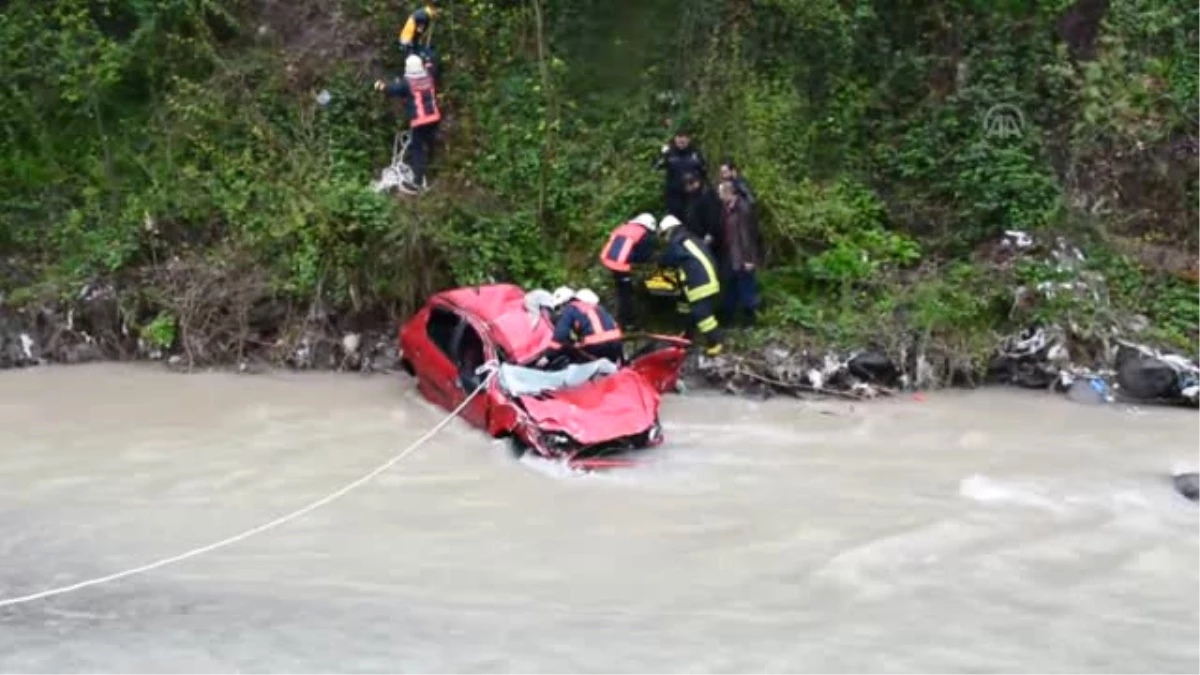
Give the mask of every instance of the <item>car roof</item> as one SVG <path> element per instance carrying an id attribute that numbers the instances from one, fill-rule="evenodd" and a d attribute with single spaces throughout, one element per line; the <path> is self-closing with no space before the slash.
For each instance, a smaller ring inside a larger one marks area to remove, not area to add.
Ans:
<path id="1" fill-rule="evenodd" d="M 525 363 L 539 356 L 549 345 L 553 337 L 553 326 L 540 315 L 535 323 L 525 307 L 525 293 L 520 287 L 510 284 L 492 284 L 454 289 L 435 294 L 432 299 L 444 302 L 471 316 L 483 325 L 489 339 L 503 350 L 509 359 L 516 363 Z"/>

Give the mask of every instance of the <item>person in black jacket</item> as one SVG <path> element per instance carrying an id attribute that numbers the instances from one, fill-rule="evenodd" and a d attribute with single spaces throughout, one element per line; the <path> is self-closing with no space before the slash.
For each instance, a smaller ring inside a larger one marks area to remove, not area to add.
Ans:
<path id="1" fill-rule="evenodd" d="M 666 213 L 684 219 L 686 205 L 684 176 L 689 173 L 698 175 L 703 180 L 707 180 L 707 169 L 705 160 L 699 149 L 692 145 L 689 132 L 682 128 L 676 132 L 670 143 L 663 146 L 661 155 L 654 168 L 665 170 L 665 182 L 664 189 Z"/>
<path id="2" fill-rule="evenodd" d="M 714 190 L 696 174 L 690 173 L 685 176 L 685 214 L 681 219 L 686 229 L 709 247 L 720 237 L 721 227 L 721 203 Z"/>

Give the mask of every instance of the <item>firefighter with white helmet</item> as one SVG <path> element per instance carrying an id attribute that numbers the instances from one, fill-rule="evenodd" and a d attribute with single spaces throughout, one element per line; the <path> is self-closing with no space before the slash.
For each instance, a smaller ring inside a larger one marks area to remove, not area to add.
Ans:
<path id="1" fill-rule="evenodd" d="M 621 224 L 612 231 L 599 256 L 601 263 L 613 274 L 617 303 L 617 317 L 620 324 L 628 329 L 634 322 L 632 266 L 652 262 L 657 245 L 657 238 L 655 234 L 657 227 L 656 219 L 649 213 L 642 213 L 632 219 Z"/>
<path id="2" fill-rule="evenodd" d="M 555 325 L 554 336 L 548 354 L 550 360 L 572 351 L 586 357 L 607 359 L 619 365 L 623 362 L 623 334 L 619 325 L 609 312 L 601 305 L 598 297 L 593 291 L 585 288 L 573 293 L 571 298 L 562 306 Z M 556 290 L 555 297 L 560 295 Z"/>
<path id="3" fill-rule="evenodd" d="M 679 219 L 669 214 L 660 221 L 660 233 L 665 239 L 666 246 L 660 258 L 660 265 L 676 270 L 681 283 L 689 319 L 689 334 L 694 340 L 697 332 L 705 338 L 705 355 L 712 356 L 719 354 L 722 348 L 722 340 L 715 312 L 720 286 L 715 257 L 705 244 L 681 226 Z"/>

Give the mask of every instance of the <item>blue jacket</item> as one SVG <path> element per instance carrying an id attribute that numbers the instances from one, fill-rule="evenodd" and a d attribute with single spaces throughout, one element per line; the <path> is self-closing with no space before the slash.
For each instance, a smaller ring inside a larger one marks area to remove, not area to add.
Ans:
<path id="1" fill-rule="evenodd" d="M 555 325 L 551 350 L 558 350 L 569 344 L 576 343 L 583 345 L 604 343 L 619 339 L 621 335 L 619 326 L 609 312 L 599 305 L 589 305 L 601 326 L 595 326 L 579 301 L 572 301 L 565 305 Z"/>

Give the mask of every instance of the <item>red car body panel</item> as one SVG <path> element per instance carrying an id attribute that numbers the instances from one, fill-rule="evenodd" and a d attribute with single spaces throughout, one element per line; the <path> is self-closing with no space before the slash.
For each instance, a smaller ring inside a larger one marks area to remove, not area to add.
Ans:
<path id="1" fill-rule="evenodd" d="M 553 338 L 553 326 L 546 321 L 531 322 L 530 317 L 525 307 L 525 292 L 517 286 L 504 284 L 455 289 L 434 295 L 432 301 L 443 301 L 475 317 L 481 321 L 489 339 L 506 353 L 512 363 L 524 364 L 536 359 L 550 344 Z"/>
<path id="2" fill-rule="evenodd" d="M 553 391 L 543 395 L 513 397 L 501 390 L 495 379 L 463 411 L 464 419 L 496 436 L 512 435 L 544 455 L 562 454 L 546 444 L 546 434 L 563 433 L 583 448 L 644 435 L 649 446 L 661 442 L 661 434 L 656 432 L 660 393 L 675 386 L 688 342 L 665 337 L 666 344 L 638 358 L 616 373 L 567 390 Z M 552 342 L 553 328 L 544 316 L 534 321 L 524 306 L 524 291 L 515 285 L 499 284 L 446 291 L 434 295 L 398 332 L 404 366 L 417 378 L 419 391 L 430 401 L 450 411 L 460 405 L 470 391 L 451 355 L 430 336 L 445 327 L 443 338 L 451 350 L 463 349 L 466 325 L 480 337 L 482 352 L 464 360 L 481 363 L 496 360 L 522 365 L 537 359 Z"/>
<path id="3" fill-rule="evenodd" d="M 655 424 L 659 405 L 659 396 L 639 374 L 630 369 L 623 369 L 612 375 L 603 377 L 576 388 L 555 392 L 549 397 L 519 396 L 520 402 L 541 430 L 563 432 L 581 444 L 592 445 L 645 432 Z"/>

